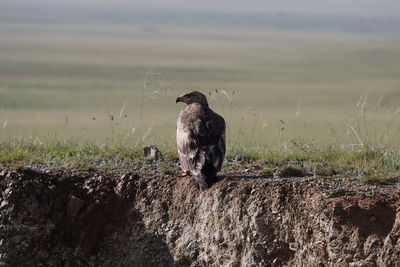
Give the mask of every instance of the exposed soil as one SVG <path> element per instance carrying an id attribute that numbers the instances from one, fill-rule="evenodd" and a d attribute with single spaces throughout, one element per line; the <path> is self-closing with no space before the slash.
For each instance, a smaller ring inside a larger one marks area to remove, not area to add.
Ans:
<path id="1" fill-rule="evenodd" d="M 269 178 L 251 170 L 222 173 L 221 181 L 206 191 L 199 191 L 195 183 L 190 177 L 178 178 L 175 170 L 171 175 L 162 174 L 157 166 L 137 164 L 113 170 L 103 168 L 83 171 L 73 169 L 48 171 L 44 168 L 26 168 L 18 171 L 2 170 L 0 174 L 1 197 L 0 202 L 0 266 L 7 266 L 400 266 L 400 187 L 398 183 L 362 187 L 356 179 L 298 177 L 294 178 Z"/>

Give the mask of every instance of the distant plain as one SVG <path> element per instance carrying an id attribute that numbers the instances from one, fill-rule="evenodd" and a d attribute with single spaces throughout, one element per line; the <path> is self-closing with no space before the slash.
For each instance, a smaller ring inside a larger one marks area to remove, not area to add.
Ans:
<path id="1" fill-rule="evenodd" d="M 160 144 L 174 147 L 176 118 L 184 105 L 175 103 L 176 96 L 188 91 L 199 90 L 206 94 L 213 109 L 225 117 L 227 124 L 228 146 L 262 148 L 285 148 L 291 141 L 320 146 L 353 147 L 366 139 L 399 148 L 398 134 L 400 125 L 397 116 L 400 103 L 400 36 L 394 35 L 270 29 L 266 28 L 246 28 L 164 25 L 131 24 L 49 23 L 10 21 L 0 24 L 0 141 L 22 138 L 35 138 L 43 141 L 49 138 L 85 140 L 101 143 L 110 140 L 123 139 L 139 145 Z"/>

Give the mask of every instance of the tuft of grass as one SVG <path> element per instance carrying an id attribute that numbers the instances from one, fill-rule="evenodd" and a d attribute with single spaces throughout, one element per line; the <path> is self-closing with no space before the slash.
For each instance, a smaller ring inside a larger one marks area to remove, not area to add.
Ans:
<path id="1" fill-rule="evenodd" d="M 359 182 L 364 185 L 372 185 L 386 182 L 390 181 L 399 180 L 399 176 L 397 176 L 393 174 L 384 174 L 378 175 L 380 174 L 376 174 L 374 175 L 367 175 L 361 178 Z"/>
<path id="2" fill-rule="evenodd" d="M 265 167 L 260 171 L 262 172 L 259 172 L 263 175 L 268 176 L 273 176 L 273 170 L 271 168 Z"/>
<path id="3" fill-rule="evenodd" d="M 303 177 L 304 175 L 303 171 L 300 167 L 294 166 L 289 165 L 289 166 L 284 167 L 281 171 L 281 176 L 286 177 Z"/>
<path id="4" fill-rule="evenodd" d="M 20 139 L 0 143 L 0 164 L 7 165 L 11 165 L 17 162 L 24 164 L 37 163 L 42 163 L 52 161 L 60 164 L 65 163 L 71 163 L 77 165 L 83 162 L 92 162 L 98 160 L 138 160 L 141 156 L 141 147 L 137 146 L 133 146 L 127 143 L 108 143 L 98 144 L 90 142 L 82 142 L 71 140 L 44 140 L 44 142 L 39 142 L 34 139 Z"/>
<path id="5" fill-rule="evenodd" d="M 173 173 L 173 165 L 172 167 L 170 163 L 162 163 L 160 166 L 160 171 L 164 174 L 169 175 Z"/>
<path id="6" fill-rule="evenodd" d="M 162 154 L 164 155 L 164 159 L 169 160 L 178 160 L 179 158 L 178 153 L 176 149 L 170 149 L 172 148 L 168 149 Z"/>
<path id="7" fill-rule="evenodd" d="M 7 164 L 19 162 L 28 162 L 33 160 L 33 155 L 29 151 L 22 149 L 17 149 L 12 151 L 8 150 L 1 150 L 0 153 L 0 163 L 5 164 Z"/>
<path id="8" fill-rule="evenodd" d="M 77 168 L 78 170 L 85 171 L 95 171 L 97 170 L 96 166 L 95 166 L 92 164 L 88 163 L 88 164 L 79 165 Z"/>

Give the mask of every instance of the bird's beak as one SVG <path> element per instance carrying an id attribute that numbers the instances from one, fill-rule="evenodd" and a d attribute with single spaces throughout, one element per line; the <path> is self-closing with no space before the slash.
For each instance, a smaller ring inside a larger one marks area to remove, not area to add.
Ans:
<path id="1" fill-rule="evenodd" d="M 176 100 L 176 103 L 181 102 L 182 102 L 182 99 L 180 95 Z"/>

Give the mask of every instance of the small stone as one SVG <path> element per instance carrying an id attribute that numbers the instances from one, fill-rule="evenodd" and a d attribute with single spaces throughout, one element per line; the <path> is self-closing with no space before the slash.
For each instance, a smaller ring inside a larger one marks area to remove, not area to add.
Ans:
<path id="1" fill-rule="evenodd" d="M 155 160 L 162 159 L 162 155 L 158 148 L 156 146 L 152 145 L 153 146 L 145 147 L 143 149 L 143 154 L 145 158 L 154 158 Z"/>
<path id="2" fill-rule="evenodd" d="M 215 240 L 217 243 L 221 243 L 225 240 L 224 239 L 222 232 L 218 232 L 218 233 L 215 238 Z"/>
<path id="3" fill-rule="evenodd" d="M 371 216 L 370 218 L 370 222 L 375 222 L 376 221 L 376 217 L 375 216 Z"/>
<path id="4" fill-rule="evenodd" d="M 339 243 L 336 239 L 334 240 L 333 240 L 329 242 L 329 246 L 333 247 L 337 247 L 339 244 Z"/>
<path id="5" fill-rule="evenodd" d="M 352 262 L 353 260 L 353 256 L 351 254 L 347 254 L 345 257 L 345 261 L 348 262 Z"/>

